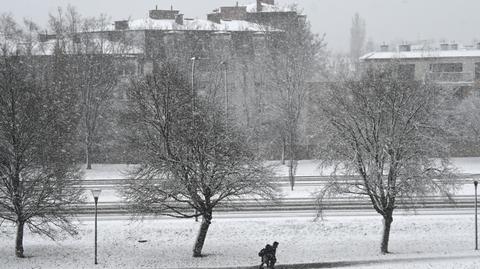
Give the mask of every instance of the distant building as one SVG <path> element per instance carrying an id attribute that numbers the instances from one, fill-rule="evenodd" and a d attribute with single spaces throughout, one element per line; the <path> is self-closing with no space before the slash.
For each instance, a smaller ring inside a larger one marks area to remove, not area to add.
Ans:
<path id="1" fill-rule="evenodd" d="M 359 58 L 364 66 L 375 65 L 373 66 L 380 66 L 384 64 L 393 63 L 398 65 L 398 72 L 406 79 L 420 81 L 431 81 L 441 86 L 451 90 L 460 101 L 469 96 L 474 95 L 480 96 L 480 43 L 473 46 L 461 46 L 455 43 L 451 44 L 444 43 L 435 48 L 421 46 L 405 45 L 401 45 L 394 51 L 389 50 L 388 46 L 383 45 L 379 52 L 371 52 Z M 480 152 L 480 148 L 476 140 L 472 141 L 466 140 L 460 136 L 460 140 L 452 136 L 451 145 L 451 149 L 453 156 L 479 156 Z"/>
<path id="2" fill-rule="evenodd" d="M 257 114 L 251 104 L 264 103 L 262 94 L 264 83 L 263 72 L 259 72 L 261 64 L 266 62 L 266 35 L 281 35 L 285 28 L 296 26 L 299 20 L 304 20 L 305 16 L 298 13 L 290 8 L 277 6 L 274 0 L 257 0 L 253 4 L 242 6 L 238 5 L 221 7 L 208 14 L 206 19 L 187 19 L 180 11 L 172 8 L 165 10 L 156 8 L 148 12 L 148 16 L 139 19 L 119 20 L 110 25 L 80 33 L 70 46 L 74 52 L 75 42 L 81 43 L 83 38 L 98 43 L 95 53 L 100 53 L 122 56 L 122 67 L 120 74 L 126 76 L 152 73 L 159 63 L 166 61 L 176 61 L 189 76 L 191 72 L 192 59 L 195 58 L 195 76 L 196 90 L 200 93 L 204 92 L 211 82 L 216 80 L 216 84 L 223 85 L 225 68 L 227 73 L 227 88 L 230 101 L 236 108 L 242 122 L 247 123 Z M 40 35 L 41 43 L 35 46 L 32 54 L 43 55 L 52 54 L 57 43 L 55 35 L 46 33 Z M 129 56 L 128 60 L 123 56 Z"/>
<path id="3" fill-rule="evenodd" d="M 475 46 L 467 47 L 462 47 L 458 44 L 451 44 L 443 43 L 437 48 L 429 48 L 417 47 L 410 45 L 400 45 L 396 51 L 390 51 L 387 45 L 381 46 L 380 52 L 371 52 L 359 58 L 364 65 L 379 65 L 397 60 L 401 73 L 407 78 L 415 80 L 426 80 L 433 81 L 446 87 L 455 88 L 464 91 L 469 91 L 472 89 L 480 88 L 480 43 Z"/>
<path id="4" fill-rule="evenodd" d="M 253 92 L 256 85 L 263 83 L 258 72 L 253 71 L 256 62 L 264 62 L 266 46 L 265 39 L 266 35 L 281 35 L 283 30 L 289 27 L 294 27 L 299 20 L 304 20 L 304 16 L 289 8 L 277 6 L 273 0 L 257 0 L 253 4 L 242 6 L 237 5 L 221 7 L 207 15 L 207 19 L 194 19 L 186 18 L 180 11 L 172 8 L 165 10 L 156 8 L 149 11 L 147 17 L 138 19 L 119 20 L 110 25 L 78 34 L 78 39 L 71 42 L 80 42 L 86 38 L 98 43 L 101 49 L 94 52 L 115 55 L 129 55 L 131 59 L 130 63 L 125 65 L 123 75 L 151 73 L 158 63 L 166 60 L 176 61 L 188 71 L 192 57 L 196 59 L 197 77 L 200 86 L 203 81 L 211 80 L 211 76 L 202 71 L 216 67 L 220 73 L 227 66 L 232 95 L 244 91 Z M 32 50 L 33 54 L 42 55 L 52 54 L 56 44 L 56 35 L 46 33 L 40 35 L 40 43 Z M 72 52 L 76 45 L 71 43 Z M 237 78 L 244 76 L 247 78 Z"/>
<path id="5" fill-rule="evenodd" d="M 305 16 L 298 13 L 290 7 L 275 5 L 275 0 L 257 0 L 256 3 L 244 6 L 239 6 L 237 1 L 237 6 L 226 6 L 218 8 L 211 13 L 207 15 L 208 20 L 218 23 L 225 21 L 234 21 L 238 20 L 242 21 L 246 21 L 263 25 L 269 25 L 281 29 L 286 29 L 292 26 L 291 24 L 296 22 L 299 19 L 305 19 Z"/>
<path id="6" fill-rule="evenodd" d="M 69 38 L 58 37 L 51 33 L 42 33 L 34 44 L 16 44 L 14 50 L 20 50 L 28 54 L 40 57 L 47 57 L 53 54 L 57 46 L 61 46 L 66 54 L 74 55 L 79 51 L 92 55 L 99 54 L 118 59 L 118 71 L 124 82 L 119 85 L 116 94 L 120 110 L 127 96 L 128 82 L 131 76 L 150 74 L 164 62 L 175 62 L 188 78 L 194 73 L 194 88 L 198 95 L 215 95 L 218 101 L 228 103 L 231 116 L 235 116 L 239 123 L 247 127 L 259 126 L 266 116 L 269 103 L 267 91 L 271 88 L 267 83 L 265 64 L 269 61 L 267 37 L 281 38 L 286 29 L 295 29 L 299 22 L 305 21 L 305 16 L 290 8 L 276 5 L 274 0 L 256 0 L 256 2 L 245 6 L 238 5 L 221 7 L 206 15 L 206 19 L 193 19 L 185 17 L 180 10 L 152 8 L 144 18 L 115 21 L 111 24 L 80 32 L 70 34 Z"/>

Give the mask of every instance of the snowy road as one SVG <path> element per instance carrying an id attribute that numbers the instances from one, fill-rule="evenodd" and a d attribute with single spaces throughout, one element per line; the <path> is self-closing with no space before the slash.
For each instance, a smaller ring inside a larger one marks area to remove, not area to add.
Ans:
<path id="1" fill-rule="evenodd" d="M 217 208 L 217 215 L 229 217 L 242 216 L 274 216 L 281 212 L 285 212 L 293 216 L 312 215 L 316 214 L 317 204 L 314 194 L 325 185 L 329 178 L 330 171 L 326 169 L 319 169 L 319 161 L 300 161 L 297 170 L 295 187 L 292 191 L 287 176 L 287 166 L 278 165 L 275 170 L 278 176 L 277 184 L 281 195 L 280 203 L 272 203 L 268 202 L 261 204 L 252 201 L 242 200 L 234 202 L 234 209 L 225 205 Z M 115 217 L 129 214 L 120 190 L 125 183 L 125 178 L 129 178 L 128 171 L 135 167 L 134 165 L 108 164 L 106 165 L 94 165 L 92 170 L 85 171 L 85 180 L 83 184 L 86 189 L 87 203 L 82 205 L 78 213 L 82 215 L 91 215 L 93 207 L 93 200 L 89 190 L 96 188 L 103 189 L 99 201 L 99 210 L 101 215 Z M 461 175 L 457 178 L 458 188 L 454 197 L 454 202 L 440 197 L 432 196 L 417 204 L 417 213 L 424 214 L 446 214 L 470 214 L 474 201 L 474 194 L 473 181 L 480 178 L 480 158 L 456 158 L 451 161 Z M 365 199 L 353 199 L 346 197 L 340 197 L 325 201 L 326 215 L 360 215 L 369 214 L 371 207 L 370 203 Z M 406 211 L 409 215 L 413 211 Z"/>
<path id="2" fill-rule="evenodd" d="M 224 215 L 233 217 L 237 215 L 244 216 L 255 216 L 262 215 L 273 216 L 280 212 L 287 212 L 293 215 L 301 215 L 308 214 L 315 215 L 318 205 L 314 195 L 324 184 L 324 179 L 311 177 L 308 181 L 298 181 L 293 191 L 289 187 L 288 182 L 279 182 L 280 187 L 281 197 L 279 202 L 269 202 L 259 203 L 252 200 L 244 199 L 235 201 L 228 205 L 220 205 L 216 211 Z M 417 201 L 415 207 L 419 209 L 417 212 L 429 214 L 433 211 L 453 212 L 456 214 L 469 214 L 474 205 L 474 191 L 473 186 L 468 179 L 463 179 L 453 198 L 453 201 L 442 197 L 433 196 Z M 109 179 L 111 180 L 101 180 L 101 184 L 94 185 L 90 181 L 86 186 L 87 188 L 86 195 L 88 200 L 86 204 L 81 205 L 81 210 L 77 211 L 78 214 L 91 214 L 93 207 L 93 199 L 87 189 L 97 188 L 102 188 L 102 193 L 99 200 L 99 211 L 101 215 L 115 215 L 113 216 L 125 215 L 128 213 L 128 209 L 121 195 L 121 184 L 115 184 L 111 182 L 122 182 L 122 180 Z M 337 197 L 338 198 L 327 199 L 324 204 L 326 214 L 336 215 L 340 214 L 351 215 L 361 214 L 371 211 L 371 204 L 367 199 L 363 198 Z M 410 203 L 410 206 L 401 206 L 400 209 L 407 209 L 415 205 Z"/>

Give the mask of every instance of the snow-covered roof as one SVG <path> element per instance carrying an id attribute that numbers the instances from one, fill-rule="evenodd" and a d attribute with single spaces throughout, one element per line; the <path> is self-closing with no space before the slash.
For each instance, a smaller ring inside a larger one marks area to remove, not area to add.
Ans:
<path id="1" fill-rule="evenodd" d="M 267 29 L 262 25 L 250 22 L 240 20 L 224 21 L 217 23 L 208 20 L 200 19 L 184 19 L 182 24 L 178 24 L 175 20 L 165 19 L 158 20 L 147 17 L 148 18 L 129 20 L 128 23 L 128 30 L 154 30 L 177 31 L 256 31 L 279 31 L 273 28 Z M 102 31 L 114 31 L 116 26 L 111 25 Z"/>
<path id="2" fill-rule="evenodd" d="M 259 12 L 290 12 L 294 11 L 291 7 L 284 5 L 272 5 L 265 3 L 261 3 L 262 7 L 262 10 Z M 257 3 L 254 3 L 247 5 L 247 12 L 251 13 L 256 12 L 258 12 L 257 7 Z"/>
<path id="3" fill-rule="evenodd" d="M 143 48 L 140 46 L 130 45 L 126 45 L 120 42 L 114 42 L 103 39 L 92 39 L 87 47 L 84 42 L 75 43 L 68 39 L 63 41 L 63 46 L 67 54 L 75 53 L 79 52 L 93 54 L 97 53 L 108 54 L 139 54 L 143 53 Z M 16 42 L 0 43 L 0 47 L 7 47 L 7 54 L 14 54 L 18 52 L 21 54 L 27 54 L 28 51 L 30 55 L 37 56 L 46 56 L 53 55 L 58 41 L 56 40 L 47 40 L 49 41 L 42 42 L 36 41 L 31 43 L 23 42 Z"/>
<path id="4" fill-rule="evenodd" d="M 410 59 L 433 58 L 450 58 L 473 57 L 480 57 L 480 50 L 427 50 L 423 51 L 416 51 L 394 52 L 375 52 L 369 53 L 361 57 L 360 60 L 366 61 L 373 60 L 403 59 Z"/>
<path id="5" fill-rule="evenodd" d="M 152 19 L 148 17 L 147 18 L 128 20 L 128 30 L 162 30 L 171 31 L 194 30 L 209 30 L 215 27 L 215 23 L 205 20 L 201 20 L 197 19 L 193 20 L 187 19 L 184 20 L 184 24 L 176 24 L 175 20 L 167 19 Z M 109 25 L 108 27 L 101 31 L 115 31 L 115 25 Z"/>

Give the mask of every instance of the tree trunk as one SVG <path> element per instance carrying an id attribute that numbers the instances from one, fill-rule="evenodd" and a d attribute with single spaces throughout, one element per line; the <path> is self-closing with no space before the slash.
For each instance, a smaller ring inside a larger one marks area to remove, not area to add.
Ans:
<path id="1" fill-rule="evenodd" d="M 209 227 L 210 226 L 212 217 L 212 213 L 208 212 L 203 215 L 203 219 L 201 225 L 196 241 L 193 251 L 193 257 L 202 257 L 202 251 L 203 247 Z"/>
<path id="2" fill-rule="evenodd" d="M 290 161 L 289 162 L 289 178 L 292 192 L 294 190 L 295 178 L 295 170 L 294 165 L 295 160 L 291 157 Z"/>
<path id="3" fill-rule="evenodd" d="M 285 139 L 282 139 L 282 148 L 281 159 L 282 165 L 285 165 L 285 160 L 286 144 Z"/>
<path id="4" fill-rule="evenodd" d="M 383 216 L 383 224 L 384 228 L 382 237 L 381 248 L 381 252 L 382 254 L 386 254 L 389 253 L 388 248 L 389 239 L 391 224 L 393 222 L 393 218 L 392 213 L 386 214 L 388 215 Z"/>
<path id="5" fill-rule="evenodd" d="M 17 221 L 17 226 L 16 243 L 15 250 L 16 256 L 20 258 L 24 258 L 23 240 L 24 226 L 24 222 Z"/>
<path id="6" fill-rule="evenodd" d="M 85 146 L 85 151 L 86 165 L 86 169 L 88 170 L 92 169 L 91 164 L 91 159 L 90 157 L 91 149 L 89 135 L 87 135 L 85 141 L 86 145 Z"/>

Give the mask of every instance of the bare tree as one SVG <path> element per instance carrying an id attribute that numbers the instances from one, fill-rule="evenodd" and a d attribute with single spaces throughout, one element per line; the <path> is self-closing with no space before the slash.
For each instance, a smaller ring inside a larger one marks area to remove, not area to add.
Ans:
<path id="1" fill-rule="evenodd" d="M 276 129 L 282 149 L 282 163 L 286 162 L 284 157 L 288 157 L 289 175 L 292 191 L 294 187 L 297 163 L 298 147 L 300 136 L 300 130 L 302 115 L 305 111 L 306 107 L 306 98 L 308 91 L 308 83 L 320 70 L 321 59 L 324 54 L 322 50 L 324 46 L 323 39 L 312 33 L 308 22 L 298 17 L 291 22 L 285 25 L 291 25 L 283 31 L 279 32 L 272 31 L 267 33 L 268 52 L 266 64 L 266 76 L 267 76 L 270 98 L 272 104 L 271 115 L 275 116 L 271 122 L 272 128 Z"/>
<path id="2" fill-rule="evenodd" d="M 393 213 L 398 204 L 417 201 L 427 194 L 440 193 L 448 196 L 452 186 L 446 177 L 451 171 L 448 160 L 449 149 L 448 144 L 449 135 L 447 122 L 449 94 L 427 83 L 404 80 L 397 68 L 393 66 L 384 66 L 380 69 L 369 68 L 360 78 L 347 79 L 341 83 L 331 85 L 322 98 L 320 106 L 322 113 L 319 119 L 322 123 L 318 135 L 325 138 L 320 155 L 327 165 L 332 165 L 334 169 L 332 181 L 319 193 L 319 202 L 323 204 L 325 198 L 335 195 L 365 196 L 370 200 L 375 211 L 383 217 L 383 233 L 380 250 L 382 254 L 388 253 L 388 245 L 391 225 L 393 221 Z"/>
<path id="3" fill-rule="evenodd" d="M 81 94 L 83 116 L 83 120 L 85 155 L 85 160 L 87 169 L 91 169 L 92 156 L 93 147 L 98 137 L 98 127 L 101 119 L 107 117 L 109 111 L 112 105 L 113 95 L 117 85 L 120 74 L 116 71 L 121 62 L 116 60 L 121 58 L 104 51 L 103 39 L 92 39 L 88 33 L 82 36 L 81 41 L 83 51 L 73 56 L 76 62 L 74 66 L 76 73 L 76 83 Z M 88 31 L 87 25 L 84 31 Z"/>
<path id="4" fill-rule="evenodd" d="M 87 169 L 91 169 L 92 153 L 94 146 L 99 138 L 98 129 L 100 123 L 102 119 L 107 117 L 112 105 L 113 95 L 117 85 L 119 77 L 118 68 L 121 64 L 125 52 L 120 42 L 115 46 L 114 42 L 109 41 L 102 32 L 109 25 L 106 16 L 85 19 L 81 17 L 74 7 L 68 6 L 66 14 L 59 8 L 57 15 L 50 15 L 50 23 L 51 27 L 56 33 L 58 42 L 63 53 L 68 55 L 70 63 L 69 67 L 72 74 L 73 81 L 81 95 L 82 110 L 83 118 L 81 126 L 84 136 L 83 140 L 85 156 L 85 160 Z"/>
<path id="5" fill-rule="evenodd" d="M 155 75 L 133 83 L 129 96 L 129 130 L 133 131 L 133 146 L 142 152 L 143 159 L 140 168 L 133 173 L 134 179 L 125 190 L 125 195 L 134 208 L 135 212 L 159 214 L 180 218 L 191 218 L 199 216 L 203 218 L 193 251 L 193 257 L 201 257 L 204 243 L 216 207 L 221 204 L 226 204 L 233 199 L 248 196 L 252 198 L 273 199 L 275 195 L 271 171 L 258 161 L 246 142 L 246 138 L 239 129 L 224 117 L 223 107 L 219 108 L 192 92 L 188 83 L 174 65 L 164 63 Z"/>
<path id="6" fill-rule="evenodd" d="M 479 146 L 480 138 L 480 98 L 473 94 L 468 96 L 464 99 L 459 101 L 453 122 L 457 131 L 455 138 L 455 150 L 463 156 L 475 156 L 480 150 Z"/>
<path id="7" fill-rule="evenodd" d="M 22 40 L 24 34 L 21 28 L 14 19 L 11 14 L 7 14 L 3 13 L 0 16 L 0 43 L 5 49 L 5 45 L 10 42 L 18 42 Z"/>
<path id="8" fill-rule="evenodd" d="M 78 112 L 76 104 L 77 96 L 69 85 L 63 70 L 61 57 L 52 59 L 46 62 L 34 59 L 27 55 L 9 54 L 4 46 L 0 60 L 0 220 L 0 225 L 7 221 L 15 223 L 17 228 L 15 249 L 16 257 L 24 257 L 23 239 L 25 224 L 33 232 L 42 234 L 54 239 L 61 230 L 72 235 L 77 231 L 70 218 L 74 210 L 74 205 L 81 201 L 82 189 L 77 187 L 80 177 L 79 169 L 75 164 L 73 139 L 78 121 Z"/>

